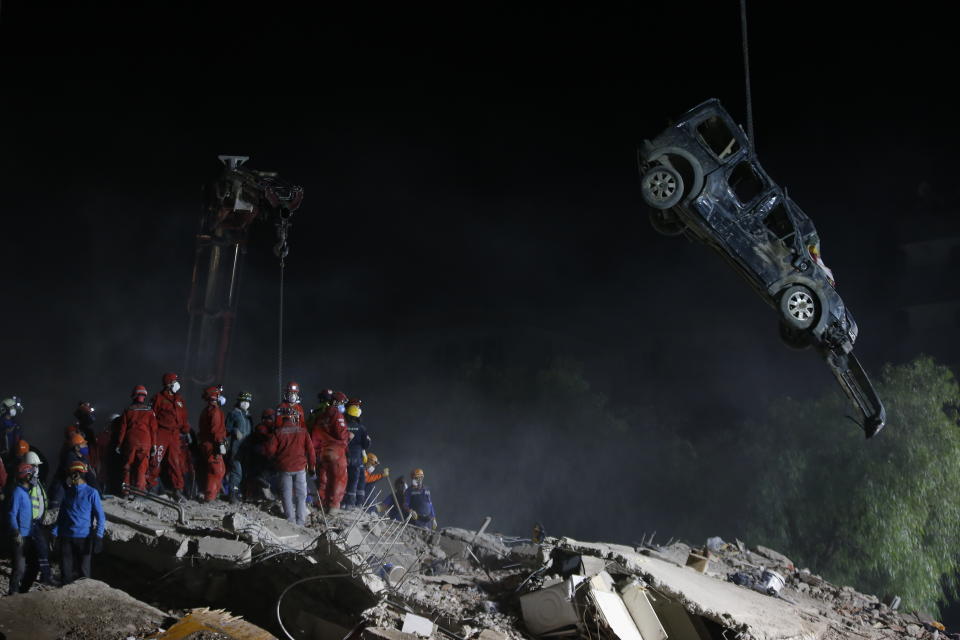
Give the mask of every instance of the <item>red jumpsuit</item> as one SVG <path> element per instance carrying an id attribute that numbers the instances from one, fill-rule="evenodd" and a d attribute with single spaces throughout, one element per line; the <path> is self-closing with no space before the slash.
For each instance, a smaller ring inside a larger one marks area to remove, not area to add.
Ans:
<path id="1" fill-rule="evenodd" d="M 199 439 L 201 447 L 207 466 L 206 484 L 204 493 L 207 501 L 214 501 L 219 495 L 226 469 L 220 449 L 220 445 L 226 441 L 227 437 L 224 414 L 218 405 L 208 404 L 201 414 L 199 424 Z"/>
<path id="2" fill-rule="evenodd" d="M 338 508 L 346 492 L 347 478 L 346 452 L 350 437 L 344 417 L 336 406 L 330 406 L 318 420 L 311 436 L 319 466 L 318 473 L 318 492 L 321 504 L 326 508 Z"/>
<path id="3" fill-rule="evenodd" d="M 184 469 L 185 461 L 182 451 L 181 434 L 189 433 L 190 429 L 186 407 L 181 395 L 166 389 L 152 397 L 152 404 L 158 423 L 156 454 L 151 458 L 148 479 L 148 483 L 151 488 L 156 486 L 161 472 L 165 471 L 173 489 L 181 492 L 184 488 Z"/>
<path id="4" fill-rule="evenodd" d="M 132 485 L 143 492 L 146 488 L 147 472 L 151 450 L 156 445 L 157 429 L 156 417 L 150 405 L 136 402 L 125 410 L 121 417 L 119 429 L 118 444 L 122 451 L 123 461 L 123 482 L 131 485 L 131 470 L 135 471 Z"/>

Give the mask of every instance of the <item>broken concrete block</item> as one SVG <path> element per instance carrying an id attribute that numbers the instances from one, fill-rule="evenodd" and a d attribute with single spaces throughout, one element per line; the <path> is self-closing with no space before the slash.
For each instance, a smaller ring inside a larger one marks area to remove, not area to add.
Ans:
<path id="1" fill-rule="evenodd" d="M 499 632 L 490 629 L 486 629 L 481 632 L 477 640 L 508 640 L 507 636 Z"/>
<path id="2" fill-rule="evenodd" d="M 638 628 L 644 640 L 667 640 L 667 634 L 654 610 L 646 591 L 637 581 L 630 581 L 621 591 L 621 597 L 634 622 Z"/>
<path id="3" fill-rule="evenodd" d="M 775 563 L 783 567 L 788 568 L 794 566 L 793 562 L 786 556 L 776 551 L 759 545 L 754 548 L 754 552 Z"/>
<path id="4" fill-rule="evenodd" d="M 418 636 L 393 629 L 383 628 L 376 628 L 367 628 L 362 631 L 361 636 L 361 640 L 418 640 Z"/>
<path id="5" fill-rule="evenodd" d="M 614 582 L 610 574 L 605 571 L 600 571 L 595 576 L 590 579 L 590 584 L 591 588 L 602 592 L 615 593 Z"/>
<path id="6" fill-rule="evenodd" d="M 593 577 L 605 570 L 607 562 L 602 559 L 590 556 L 581 556 L 582 574 L 587 577 Z"/>
<path id="7" fill-rule="evenodd" d="M 696 551 L 690 551 L 686 561 L 686 566 L 691 568 L 701 573 L 705 573 L 709 565 L 709 557 L 695 552 Z"/>
<path id="8" fill-rule="evenodd" d="M 411 613 L 406 613 L 404 617 L 403 624 L 401 631 L 404 633 L 414 634 L 423 637 L 430 637 L 436 628 L 433 622 L 427 618 Z"/>
<path id="9" fill-rule="evenodd" d="M 590 595 L 603 621 L 619 640 L 644 640 L 621 598 L 615 592 L 601 591 L 591 588 Z"/>
<path id="10" fill-rule="evenodd" d="M 252 556 L 251 547 L 246 542 L 208 536 L 203 536 L 197 542 L 197 554 L 201 560 L 221 561 L 232 566 L 249 566 Z"/>
<path id="11" fill-rule="evenodd" d="M 572 577 L 550 587 L 523 595 L 520 599 L 521 609 L 525 625 L 530 632 L 536 635 L 541 635 L 569 627 L 575 627 L 580 619 L 574 601 L 574 597 L 576 586 L 583 578 Z"/>

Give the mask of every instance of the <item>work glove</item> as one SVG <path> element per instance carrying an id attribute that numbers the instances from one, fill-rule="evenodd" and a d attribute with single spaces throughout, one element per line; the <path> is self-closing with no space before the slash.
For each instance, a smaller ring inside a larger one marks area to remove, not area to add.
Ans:
<path id="1" fill-rule="evenodd" d="M 220 443 L 219 446 L 219 451 L 220 455 L 225 455 L 227 451 L 226 452 L 226 447 L 224 443 Z"/>
<path id="2" fill-rule="evenodd" d="M 419 516 L 415 510 L 412 509 L 408 512 L 411 517 L 412 521 L 415 521 L 419 519 Z"/>
<path id="3" fill-rule="evenodd" d="M 368 462 L 368 458 L 367 453 L 364 449 L 362 452 L 362 461 L 365 466 Z"/>
<path id="4" fill-rule="evenodd" d="M 390 472 L 389 467 L 385 467 L 382 472 L 385 477 L 388 476 L 389 476 Z"/>
<path id="5" fill-rule="evenodd" d="M 438 528 L 438 524 L 436 518 L 433 518 L 431 521 L 431 526 L 432 530 L 436 530 Z"/>

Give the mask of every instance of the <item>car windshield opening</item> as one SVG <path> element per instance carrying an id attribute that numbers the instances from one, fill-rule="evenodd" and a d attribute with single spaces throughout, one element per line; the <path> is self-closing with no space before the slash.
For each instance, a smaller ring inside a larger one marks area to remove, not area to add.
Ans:
<path id="1" fill-rule="evenodd" d="M 721 161 L 740 150 L 740 146 L 726 122 L 718 116 L 711 116 L 698 125 L 697 131 L 702 142 L 717 155 Z"/>
<path id="2" fill-rule="evenodd" d="M 771 209 L 764 222 L 769 231 L 778 239 L 785 242 L 791 236 L 795 233 L 792 222 L 782 202 L 780 202 Z"/>
<path id="3" fill-rule="evenodd" d="M 729 185 L 742 205 L 748 204 L 763 192 L 763 185 L 762 181 L 748 161 L 743 161 L 738 164 L 730 174 L 728 181 Z"/>

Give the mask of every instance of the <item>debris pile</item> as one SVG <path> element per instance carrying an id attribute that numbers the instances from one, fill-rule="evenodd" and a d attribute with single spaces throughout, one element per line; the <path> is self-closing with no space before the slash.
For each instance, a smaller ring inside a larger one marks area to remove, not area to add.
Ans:
<path id="1" fill-rule="evenodd" d="M 130 600 L 130 610 L 146 607 L 145 624 L 126 631 L 133 637 L 148 637 L 146 625 L 156 634 L 164 614 L 166 626 L 199 607 L 224 608 L 280 637 L 316 639 L 414 640 L 418 637 L 453 640 L 517 640 L 535 638 L 589 638 L 593 640 L 838 640 L 842 638 L 957 638 L 936 621 L 917 614 L 898 611 L 899 599 L 881 599 L 831 584 L 771 549 L 712 539 L 697 549 L 681 542 L 661 546 L 646 540 L 639 547 L 545 537 L 538 543 L 487 532 L 489 517 L 477 531 L 453 528 L 432 531 L 363 510 L 312 513 L 306 526 L 296 526 L 256 505 L 188 504 L 176 509 L 148 500 L 107 498 L 103 504 L 109 520 L 101 565 L 120 564 L 137 577 L 124 582 L 116 572 L 107 580 L 150 604 Z M 29 598 L 48 598 L 99 583 L 84 581 L 67 589 L 30 593 Z M 116 605 L 114 626 L 124 623 L 125 606 Z M 0 606 L 29 601 L 18 597 L 0 599 Z"/>

